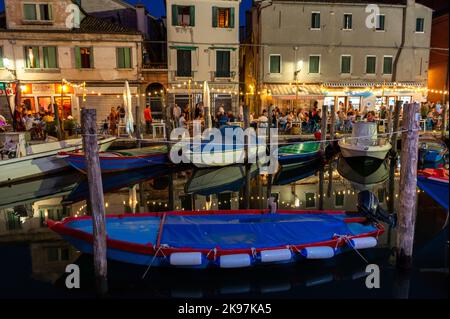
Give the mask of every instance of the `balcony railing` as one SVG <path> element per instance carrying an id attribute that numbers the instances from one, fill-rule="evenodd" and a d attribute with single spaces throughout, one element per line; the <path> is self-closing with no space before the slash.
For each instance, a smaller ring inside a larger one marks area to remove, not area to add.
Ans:
<path id="1" fill-rule="evenodd" d="M 234 71 L 227 71 L 229 72 L 223 71 L 212 71 L 211 73 L 213 82 L 215 80 L 230 80 L 236 77 L 236 72 Z"/>
<path id="2" fill-rule="evenodd" d="M 167 70 L 168 66 L 167 67 L 167 63 L 161 63 L 155 62 L 157 63 L 143 63 L 142 68 L 144 70 Z"/>

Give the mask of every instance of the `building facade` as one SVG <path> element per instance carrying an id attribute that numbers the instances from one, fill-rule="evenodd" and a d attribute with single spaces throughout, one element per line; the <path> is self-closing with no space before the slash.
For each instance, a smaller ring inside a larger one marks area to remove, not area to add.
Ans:
<path id="1" fill-rule="evenodd" d="M 20 88 L 20 101 L 30 112 L 51 111 L 53 103 L 57 103 L 62 116 L 66 118 L 70 115 L 79 120 L 80 107 L 96 108 L 99 122 L 107 118 L 111 108 L 123 104 L 124 81 L 129 81 L 134 98 L 132 103 L 137 104 L 136 96 L 140 80 L 142 35 L 136 32 L 89 15 L 82 11 L 74 2 L 67 0 L 49 0 L 43 1 L 31 0 L 19 4 L 13 0 L 5 0 L 5 23 L 0 29 L 0 80 L 9 91 L 9 105 L 13 110 L 16 90 Z"/>
<path id="2" fill-rule="evenodd" d="M 247 94 L 255 103 L 254 111 L 259 112 L 272 103 L 284 110 L 308 109 L 317 101 L 322 105 L 339 105 L 342 109 L 351 107 L 361 110 L 377 108 L 383 105 L 393 105 L 398 99 L 407 102 L 424 100 L 427 94 L 426 89 L 427 85 L 432 14 L 432 10 L 412 0 L 376 1 L 374 6 L 368 1 L 282 1 L 274 0 L 255 3 L 250 13 L 249 34 L 253 46 L 245 48 L 243 54 L 249 59 L 244 65 L 246 72 L 245 78 Z"/>
<path id="3" fill-rule="evenodd" d="M 147 104 L 151 106 L 153 117 L 161 119 L 165 102 L 163 98 L 168 87 L 166 31 L 165 18 L 156 18 L 150 14 L 143 4 L 132 5 L 125 1 L 119 0 L 101 0 L 97 1 L 85 0 L 80 0 L 81 7 L 88 13 L 96 17 L 104 19 L 110 22 L 138 32 L 142 33 L 144 40 L 142 46 L 142 67 L 141 71 L 142 81 L 139 92 L 143 95 L 141 104 Z"/>
<path id="4" fill-rule="evenodd" d="M 187 109 L 202 101 L 202 96 L 204 81 L 208 82 L 211 94 L 211 110 L 213 114 L 222 106 L 227 111 L 237 112 L 239 101 L 239 10 L 240 0 L 166 0 L 167 18 L 168 83 L 169 81 L 168 100 L 169 104 L 175 103 L 181 107 Z"/>

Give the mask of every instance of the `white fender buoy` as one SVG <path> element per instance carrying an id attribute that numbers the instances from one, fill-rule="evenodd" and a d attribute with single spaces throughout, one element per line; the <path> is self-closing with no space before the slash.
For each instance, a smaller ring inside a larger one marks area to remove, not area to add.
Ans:
<path id="1" fill-rule="evenodd" d="M 365 237 L 361 238 L 355 238 L 350 240 L 350 246 L 356 249 L 363 249 L 375 247 L 377 244 L 377 239 L 373 237 Z"/>
<path id="2" fill-rule="evenodd" d="M 200 266 L 202 263 L 202 253 L 198 252 L 187 252 L 185 253 L 172 253 L 170 256 L 170 264 L 173 266 Z"/>
<path id="3" fill-rule="evenodd" d="M 261 262 L 265 263 L 274 262 L 288 261 L 292 259 L 292 254 L 290 250 L 288 249 L 281 249 L 279 250 L 271 250 L 261 251 L 260 256 L 261 254 Z"/>
<path id="4" fill-rule="evenodd" d="M 220 256 L 219 261 L 220 268 L 238 268 L 249 267 L 251 264 L 251 260 L 250 255 L 246 254 L 236 254 L 234 255 L 228 255 Z"/>
<path id="5" fill-rule="evenodd" d="M 301 255 L 308 259 L 325 259 L 334 257 L 335 253 L 335 251 L 332 247 L 326 246 L 319 246 L 315 247 L 308 247 L 304 248 L 300 251 Z"/>

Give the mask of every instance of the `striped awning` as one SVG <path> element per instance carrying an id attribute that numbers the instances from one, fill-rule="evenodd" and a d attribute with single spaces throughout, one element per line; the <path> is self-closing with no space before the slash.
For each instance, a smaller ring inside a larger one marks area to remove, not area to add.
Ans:
<path id="1" fill-rule="evenodd" d="M 339 81 L 337 82 L 324 82 L 322 87 L 329 88 L 356 88 L 379 87 L 402 87 L 400 86 L 409 87 L 421 87 L 426 85 L 422 82 L 394 82 L 372 81 Z"/>
<path id="2" fill-rule="evenodd" d="M 320 85 L 305 85 L 299 84 L 298 86 L 295 84 L 267 84 L 263 87 L 267 90 L 267 93 L 273 96 L 285 97 L 306 96 L 323 96 L 323 94 Z"/>

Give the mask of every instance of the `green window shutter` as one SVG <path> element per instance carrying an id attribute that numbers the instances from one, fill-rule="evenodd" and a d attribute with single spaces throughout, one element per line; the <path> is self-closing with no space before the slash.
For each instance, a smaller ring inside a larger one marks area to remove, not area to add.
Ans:
<path id="1" fill-rule="evenodd" d="M 36 4 L 24 4 L 23 9 L 24 15 L 24 19 L 26 20 L 33 21 L 37 20 Z"/>
<path id="2" fill-rule="evenodd" d="M 351 57 L 349 56 L 344 56 L 342 57 L 341 66 L 341 73 L 345 74 L 349 74 L 351 71 Z"/>
<path id="3" fill-rule="evenodd" d="M 56 47 L 45 47 L 43 48 L 44 62 L 44 68 L 57 68 L 57 51 Z"/>
<path id="4" fill-rule="evenodd" d="M 367 57 L 366 68 L 366 73 L 369 74 L 375 74 L 376 68 L 376 57 Z"/>
<path id="5" fill-rule="evenodd" d="M 0 68 L 4 68 L 4 60 L 3 62 L 4 56 L 3 47 L 0 47 Z"/>
<path id="6" fill-rule="evenodd" d="M 309 73 L 319 73 L 320 67 L 320 57 L 318 56 L 311 56 L 310 58 L 309 69 Z"/>
<path id="7" fill-rule="evenodd" d="M 234 28 L 235 26 L 235 8 L 230 8 L 230 28 Z"/>
<path id="8" fill-rule="evenodd" d="M 49 49 L 51 48 L 47 47 L 43 47 L 43 56 L 44 64 L 44 68 L 49 68 L 50 63 L 49 58 Z"/>
<path id="9" fill-rule="evenodd" d="M 124 48 L 124 64 L 125 68 L 131 69 L 131 48 Z"/>
<path id="10" fill-rule="evenodd" d="M 32 48 L 34 59 L 34 64 L 36 68 L 40 68 L 40 60 L 39 47 L 34 47 Z"/>
<path id="11" fill-rule="evenodd" d="M 383 74 L 392 74 L 392 67 L 393 61 L 392 57 L 384 57 L 383 66 Z"/>
<path id="12" fill-rule="evenodd" d="M 190 26 L 195 26 L 195 6 L 191 6 L 189 7 L 190 13 Z"/>
<path id="13" fill-rule="evenodd" d="M 273 55 L 275 56 L 270 56 L 270 73 L 281 73 L 281 57 L 277 55 Z"/>
<path id="14" fill-rule="evenodd" d="M 123 48 L 117 48 L 117 66 L 119 69 L 124 68 L 124 52 Z"/>
<path id="15" fill-rule="evenodd" d="M 92 46 L 90 49 L 90 68 L 94 68 L 94 49 Z"/>
<path id="16" fill-rule="evenodd" d="M 218 8 L 214 6 L 212 8 L 212 25 L 213 27 L 217 27 L 218 25 Z"/>
<path id="17" fill-rule="evenodd" d="M 74 51 L 75 59 L 75 66 L 77 69 L 81 69 L 81 56 L 80 47 L 75 47 Z"/>
<path id="18" fill-rule="evenodd" d="M 177 5 L 172 5 L 172 25 L 175 26 L 179 25 L 178 20 L 178 9 Z"/>

